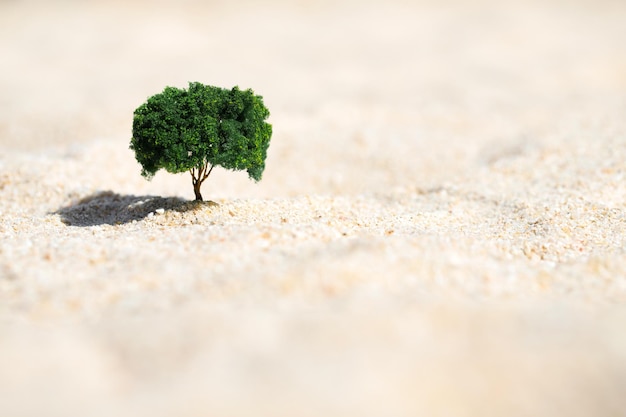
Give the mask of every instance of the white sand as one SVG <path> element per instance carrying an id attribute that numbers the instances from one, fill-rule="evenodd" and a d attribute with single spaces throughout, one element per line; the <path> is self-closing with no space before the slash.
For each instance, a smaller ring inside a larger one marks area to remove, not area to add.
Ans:
<path id="1" fill-rule="evenodd" d="M 0 416 L 451 416 L 626 416 L 626 6 L 619 1 L 527 2 L 523 4 L 411 2 L 274 2 L 270 4 L 214 2 L 0 2 L 0 145 Z M 275 128 L 263 181 L 254 185 L 244 173 L 215 170 L 202 192 L 217 204 L 192 208 L 184 202 L 193 197 L 189 175 L 158 174 L 151 183 L 144 180 L 128 146 L 133 110 L 151 94 L 195 80 L 214 85 L 251 87 L 265 98 Z"/>

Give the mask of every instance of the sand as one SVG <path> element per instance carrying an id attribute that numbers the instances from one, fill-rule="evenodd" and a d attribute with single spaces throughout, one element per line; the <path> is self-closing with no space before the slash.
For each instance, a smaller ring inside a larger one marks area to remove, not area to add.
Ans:
<path id="1" fill-rule="evenodd" d="M 626 416 L 626 6 L 620 1 L 478 2 L 390 1 L 242 2 L 0 1 L 0 148 L 0 416 L 451 416 Z M 194 204 L 190 175 L 159 173 L 150 183 L 143 178 L 129 146 L 133 109 L 168 85 L 184 87 L 188 81 L 253 89 L 265 99 L 274 129 L 263 180 L 255 185 L 242 173 L 216 169 L 202 189 L 210 204 Z"/>

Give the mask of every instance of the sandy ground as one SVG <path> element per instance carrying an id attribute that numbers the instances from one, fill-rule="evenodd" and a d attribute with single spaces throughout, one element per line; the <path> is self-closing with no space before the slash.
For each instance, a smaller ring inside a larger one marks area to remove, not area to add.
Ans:
<path id="1" fill-rule="evenodd" d="M 394 1 L 250 2 L 8 1 L 0 1 L 0 353 L 0 416 L 21 416 L 387 416 L 626 416 L 626 6 L 620 1 L 478 2 Z M 193 197 L 190 176 L 161 173 L 147 183 L 128 148 L 133 109 L 167 85 L 184 87 L 188 81 L 253 89 L 265 98 L 274 128 L 264 179 L 255 185 L 243 173 L 215 170 L 202 192 L 217 204 L 194 207 L 186 202 Z"/>

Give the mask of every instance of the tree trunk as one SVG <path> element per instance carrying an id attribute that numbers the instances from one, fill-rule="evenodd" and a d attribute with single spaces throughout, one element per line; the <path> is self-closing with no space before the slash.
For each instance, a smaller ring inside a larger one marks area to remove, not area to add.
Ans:
<path id="1" fill-rule="evenodd" d="M 203 201 L 202 195 L 201 194 L 200 189 L 202 182 L 200 181 L 194 181 L 194 186 L 193 184 L 194 189 L 195 199 L 197 201 Z"/>
<path id="2" fill-rule="evenodd" d="M 189 171 L 192 177 L 192 182 L 196 201 L 203 201 L 202 194 L 201 196 L 200 188 L 202 184 L 208 177 L 212 171 L 214 166 L 213 165 L 209 166 L 206 163 L 202 165 L 191 169 Z"/>

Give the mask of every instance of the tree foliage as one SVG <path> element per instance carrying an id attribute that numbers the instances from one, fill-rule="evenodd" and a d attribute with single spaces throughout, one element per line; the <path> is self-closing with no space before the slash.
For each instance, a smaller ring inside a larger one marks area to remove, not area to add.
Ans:
<path id="1" fill-rule="evenodd" d="M 133 134 L 130 146 L 142 168 L 142 175 L 150 180 L 160 168 L 172 173 L 191 172 L 196 200 L 201 200 L 200 187 L 216 165 L 229 170 L 246 170 L 251 179 L 259 182 L 265 167 L 265 161 L 273 127 L 265 121 L 270 115 L 261 98 L 250 89 L 241 91 L 238 87 L 227 89 L 191 82 L 186 90 L 167 86 L 163 92 L 150 97 L 134 111 Z"/>

